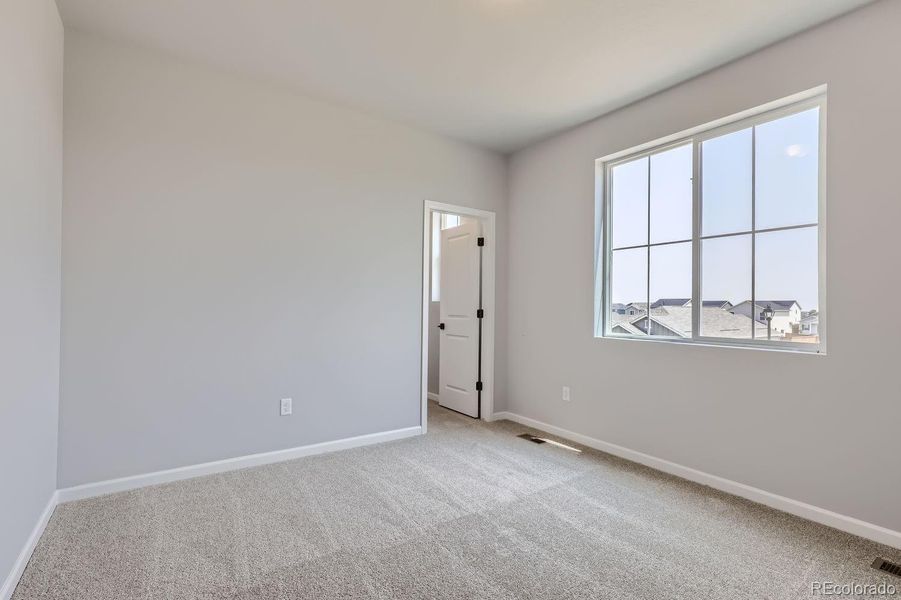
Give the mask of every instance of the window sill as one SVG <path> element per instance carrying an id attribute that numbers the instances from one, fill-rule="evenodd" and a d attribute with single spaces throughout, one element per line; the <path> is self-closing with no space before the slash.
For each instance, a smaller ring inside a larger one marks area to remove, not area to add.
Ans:
<path id="1" fill-rule="evenodd" d="M 818 356 L 826 356 L 825 346 L 821 343 L 817 344 L 774 342 L 762 342 L 748 343 L 744 341 L 732 341 L 712 338 L 690 339 L 674 338 L 659 336 L 600 335 L 595 334 L 595 339 L 602 340 L 616 340 L 634 342 L 642 342 L 692 346 L 723 348 L 796 354 Z"/>

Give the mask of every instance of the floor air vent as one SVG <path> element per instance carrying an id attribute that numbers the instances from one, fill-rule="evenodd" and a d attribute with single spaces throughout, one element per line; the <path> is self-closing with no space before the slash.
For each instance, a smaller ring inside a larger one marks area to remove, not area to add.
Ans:
<path id="1" fill-rule="evenodd" d="M 577 453 L 581 453 L 582 450 L 564 443 L 547 438 L 539 437 L 528 433 L 518 434 L 518 437 L 530 441 L 537 444 L 543 444 L 547 443 L 553 446 Z"/>
<path id="2" fill-rule="evenodd" d="M 892 574 L 901 578 L 901 565 L 895 564 L 881 558 L 876 558 L 871 566 L 875 569 Z"/>

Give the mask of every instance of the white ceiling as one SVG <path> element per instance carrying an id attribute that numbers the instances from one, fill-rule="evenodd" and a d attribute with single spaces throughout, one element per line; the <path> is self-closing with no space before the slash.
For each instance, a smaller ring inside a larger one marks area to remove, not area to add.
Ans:
<path id="1" fill-rule="evenodd" d="M 312 96 L 344 104 L 501 151 L 511 151 L 537 139 L 615 109 L 864 4 L 870 0 L 57 0 L 66 25 L 285 84 Z"/>

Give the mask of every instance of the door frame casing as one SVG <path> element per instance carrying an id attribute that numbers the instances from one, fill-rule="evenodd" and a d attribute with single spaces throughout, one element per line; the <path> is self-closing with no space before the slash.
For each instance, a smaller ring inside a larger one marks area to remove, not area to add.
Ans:
<path id="1" fill-rule="evenodd" d="M 482 286 L 484 318 L 482 324 L 482 389 L 480 413 L 482 420 L 491 421 L 494 411 L 496 304 L 496 213 L 492 211 L 425 200 L 423 214 L 422 261 L 421 354 L 421 398 L 420 421 L 423 435 L 427 430 L 428 400 L 428 344 L 430 332 L 429 315 L 431 296 L 430 276 L 431 264 L 431 226 L 433 213 L 449 213 L 478 219 L 482 226 L 482 234 L 485 239 L 483 250 Z"/>

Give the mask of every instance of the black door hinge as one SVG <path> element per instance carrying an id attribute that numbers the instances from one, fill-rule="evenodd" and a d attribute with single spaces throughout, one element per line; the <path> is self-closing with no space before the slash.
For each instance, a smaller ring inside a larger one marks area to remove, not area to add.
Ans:
<path id="1" fill-rule="evenodd" d="M 477 240 L 477 245 L 480 246 L 480 247 L 485 245 L 485 238 L 483 237 L 479 237 Z"/>
<path id="2" fill-rule="evenodd" d="M 478 391 L 482 391 L 483 387 L 483 383 L 481 381 L 477 381 L 476 384 L 476 390 Z"/>
<path id="3" fill-rule="evenodd" d="M 446 329 L 445 328 L 445 324 L 443 323 L 439 323 L 437 327 L 442 330 Z"/>
<path id="4" fill-rule="evenodd" d="M 477 318 L 481 319 L 484 318 L 484 310 L 480 308 L 481 309 L 477 309 Z"/>

